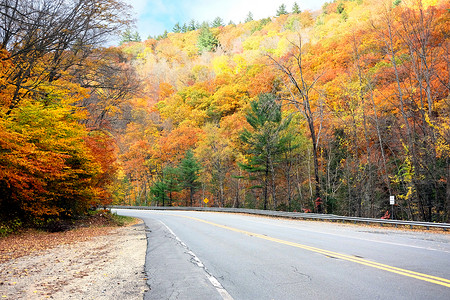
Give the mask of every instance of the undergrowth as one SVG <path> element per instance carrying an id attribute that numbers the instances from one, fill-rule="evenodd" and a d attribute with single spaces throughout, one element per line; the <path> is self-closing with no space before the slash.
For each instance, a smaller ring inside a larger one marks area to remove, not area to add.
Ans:
<path id="1" fill-rule="evenodd" d="M 119 226 L 125 226 L 134 222 L 136 218 L 117 215 L 116 213 L 112 213 L 108 210 L 93 210 L 87 212 L 87 214 L 70 218 L 72 219 L 54 218 L 49 219 L 39 222 L 34 222 L 30 224 L 25 224 L 19 219 L 15 219 L 7 221 L 3 220 L 0 220 L 0 237 L 4 237 L 19 232 L 24 229 L 29 228 L 34 228 L 49 232 L 59 232 L 71 230 L 76 228 L 85 227 Z"/>

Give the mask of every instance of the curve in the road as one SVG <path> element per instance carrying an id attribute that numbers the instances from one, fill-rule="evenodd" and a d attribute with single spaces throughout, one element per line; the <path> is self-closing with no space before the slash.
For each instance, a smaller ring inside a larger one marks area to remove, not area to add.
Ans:
<path id="1" fill-rule="evenodd" d="M 393 273 L 440 285 L 450 288 L 450 280 L 443 278 L 413 271 L 396 267 L 367 260 L 357 257 L 326 250 L 301 244 L 279 239 L 256 233 L 251 232 L 228 226 L 219 224 L 194 217 L 161 213 L 162 214 L 185 218 L 208 224 L 214 226 L 225 229 L 244 234 L 266 240 L 314 252 L 322 254 L 331 257 L 339 258 L 344 260 L 379 269 Z"/>

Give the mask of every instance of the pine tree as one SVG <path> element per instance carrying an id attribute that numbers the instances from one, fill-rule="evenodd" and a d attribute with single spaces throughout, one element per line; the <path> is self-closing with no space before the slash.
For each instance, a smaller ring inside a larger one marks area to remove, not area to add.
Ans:
<path id="1" fill-rule="evenodd" d="M 181 32 L 184 33 L 188 32 L 188 25 L 187 27 L 186 23 L 184 23 L 181 29 Z"/>
<path id="2" fill-rule="evenodd" d="M 287 12 L 285 4 L 281 4 L 278 9 L 276 13 L 276 16 L 279 17 L 279 16 L 288 14 L 288 12 Z"/>
<path id="3" fill-rule="evenodd" d="M 253 21 L 253 16 L 252 12 L 249 12 L 245 20 L 245 24 L 246 23 Z"/>
<path id="4" fill-rule="evenodd" d="M 219 44 L 218 40 L 207 26 L 203 26 L 200 32 L 200 34 L 198 38 L 198 47 L 200 52 L 208 52 L 215 51 Z"/>
<path id="5" fill-rule="evenodd" d="M 141 38 L 139 33 L 138 33 L 136 30 L 132 36 L 132 41 L 135 42 L 141 42 Z"/>
<path id="6" fill-rule="evenodd" d="M 193 31 L 197 29 L 196 23 L 194 19 L 193 19 L 189 22 L 188 29 L 189 31 Z"/>
<path id="7" fill-rule="evenodd" d="M 182 28 L 178 22 L 174 25 L 173 30 L 173 32 L 176 33 L 180 33 L 182 29 Z"/>
<path id="8" fill-rule="evenodd" d="M 218 17 L 216 18 L 215 18 L 212 24 L 212 27 L 217 28 L 217 27 L 221 27 L 225 26 L 225 25 L 222 18 Z"/>
<path id="9" fill-rule="evenodd" d="M 296 3 L 298 2 L 294 2 L 292 10 L 293 15 L 294 14 L 300 14 L 301 12 L 301 11 L 298 4 Z"/>
<path id="10" fill-rule="evenodd" d="M 193 196 L 196 190 L 200 187 L 199 178 L 199 172 L 201 168 L 200 164 L 198 163 L 193 154 L 192 150 L 188 150 L 185 155 L 185 157 L 181 160 L 179 170 L 179 181 L 181 186 L 186 189 L 189 189 L 189 202 L 191 207 L 193 204 Z"/>
<path id="11" fill-rule="evenodd" d="M 341 1 L 337 7 L 337 11 L 340 15 L 341 14 L 343 13 L 345 8 L 343 3 Z"/>
<path id="12" fill-rule="evenodd" d="M 291 118 L 283 120 L 281 112 L 281 104 L 276 103 L 274 94 L 260 94 L 258 101 L 251 102 L 251 110 L 246 117 L 247 121 L 253 129 L 252 131 L 245 129 L 240 136 L 240 140 L 249 148 L 246 152 L 248 159 L 248 163 L 238 165 L 250 174 L 249 179 L 258 181 L 262 184 L 253 187 L 263 189 L 263 208 L 267 210 L 269 186 L 272 186 L 272 198 L 276 207 L 275 190 L 275 175 L 274 171 L 276 163 L 279 163 L 281 154 L 289 148 L 287 144 L 292 140 L 292 136 L 288 134 L 281 134 L 289 125 Z"/>
<path id="13" fill-rule="evenodd" d="M 168 205 L 171 206 L 173 201 L 173 193 L 175 192 L 179 192 L 181 189 L 179 179 L 180 170 L 178 168 L 172 167 L 167 167 L 163 169 L 164 180 L 167 186 L 169 201 Z"/>
<path id="14" fill-rule="evenodd" d="M 160 178 L 160 179 L 153 183 L 153 184 L 150 188 L 150 192 L 153 197 L 153 199 L 157 202 L 162 204 L 162 206 L 165 206 L 165 201 L 167 198 L 168 189 L 167 185 L 164 180 Z"/>
<path id="15" fill-rule="evenodd" d="M 138 32 L 136 31 L 133 33 L 130 28 L 127 28 L 122 34 L 120 44 L 121 45 L 128 42 L 140 42 L 141 40 L 141 38 Z"/>

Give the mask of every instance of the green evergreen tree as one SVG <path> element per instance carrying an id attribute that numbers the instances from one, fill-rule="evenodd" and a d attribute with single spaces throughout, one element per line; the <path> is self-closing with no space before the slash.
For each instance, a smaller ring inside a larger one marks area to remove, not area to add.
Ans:
<path id="1" fill-rule="evenodd" d="M 150 193 L 155 201 L 162 204 L 162 206 L 165 206 L 165 202 L 168 198 L 167 196 L 168 190 L 167 185 L 164 180 L 161 178 L 154 182 L 153 184 L 150 188 Z"/>
<path id="2" fill-rule="evenodd" d="M 166 29 L 163 34 L 159 35 L 156 37 L 154 38 L 159 41 L 159 40 L 164 39 L 168 37 L 168 32 Z M 151 38 L 150 36 L 149 38 Z"/>
<path id="3" fill-rule="evenodd" d="M 180 170 L 177 168 L 171 167 L 167 167 L 163 169 L 164 181 L 167 187 L 168 197 L 169 202 L 168 205 L 171 206 L 173 202 L 173 193 L 181 190 L 180 183 L 178 179 L 179 178 Z"/>
<path id="4" fill-rule="evenodd" d="M 200 52 L 208 52 L 215 51 L 219 44 L 218 40 L 207 26 L 203 26 L 200 32 L 198 39 L 198 47 Z"/>
<path id="5" fill-rule="evenodd" d="M 340 2 L 337 7 L 337 11 L 340 15 L 341 14 L 343 13 L 345 8 L 343 3 L 341 2 Z"/>
<path id="6" fill-rule="evenodd" d="M 276 103 L 274 94 L 260 94 L 258 101 L 251 102 L 251 111 L 247 114 L 246 118 L 253 130 L 250 131 L 246 129 L 240 134 L 240 139 L 247 148 L 244 154 L 248 157 L 248 163 L 238 165 L 249 174 L 248 180 L 258 180 L 261 184 L 252 188 L 263 188 L 263 208 L 267 210 L 269 186 L 272 186 L 272 199 L 275 206 L 277 202 L 275 196 L 275 166 L 280 162 L 281 154 L 289 148 L 288 142 L 293 138 L 288 134 L 282 134 L 289 125 L 291 118 L 283 119 L 281 112 L 281 104 Z"/>
<path id="7" fill-rule="evenodd" d="M 197 29 L 198 29 L 196 25 L 196 23 L 194 19 L 193 19 L 189 22 L 188 29 L 189 31 L 193 31 Z"/>
<path id="8" fill-rule="evenodd" d="M 121 38 L 120 45 L 124 44 L 125 43 L 130 41 L 131 40 L 132 32 L 131 34 L 131 29 L 128 28 L 122 33 Z"/>
<path id="9" fill-rule="evenodd" d="M 199 177 L 199 172 L 201 168 L 200 164 L 198 163 L 193 154 L 192 150 L 188 150 L 185 155 L 185 157 L 181 160 L 179 168 L 179 181 L 181 186 L 185 189 L 189 189 L 189 202 L 191 207 L 193 204 L 193 197 L 196 191 L 200 186 L 200 182 L 198 181 Z"/>
<path id="10" fill-rule="evenodd" d="M 173 30 L 173 32 L 176 33 L 180 33 L 182 30 L 182 28 L 178 22 L 174 25 Z"/>
<path id="11" fill-rule="evenodd" d="M 288 14 L 288 12 L 287 12 L 285 4 L 281 4 L 278 9 L 276 13 L 276 16 L 279 17 L 279 16 Z"/>
<path id="12" fill-rule="evenodd" d="M 130 28 L 128 28 L 122 33 L 121 38 L 120 45 L 121 45 L 128 42 L 140 42 L 141 40 L 141 38 L 138 32 L 137 31 L 133 32 L 132 32 Z"/>
<path id="13" fill-rule="evenodd" d="M 252 12 L 249 12 L 245 20 L 245 24 L 246 23 L 253 21 L 253 16 Z"/>
<path id="14" fill-rule="evenodd" d="M 138 33 L 136 30 L 132 36 L 132 41 L 135 42 L 141 42 L 141 38 L 139 33 Z"/>
<path id="15" fill-rule="evenodd" d="M 298 4 L 296 3 L 298 2 L 294 2 L 292 10 L 293 15 L 294 14 L 300 14 L 301 12 L 301 11 Z"/>
<path id="16" fill-rule="evenodd" d="M 218 17 L 216 18 L 215 18 L 212 24 L 212 27 L 217 28 L 217 27 L 221 27 L 225 26 L 225 25 L 222 18 Z"/>
<path id="17" fill-rule="evenodd" d="M 151 198 L 166 207 L 166 200 L 168 206 L 171 206 L 173 202 L 173 192 L 177 192 L 181 190 L 180 189 L 179 176 L 180 172 L 178 168 L 167 167 L 162 170 L 160 175 L 150 188 L 150 192 L 153 197 Z"/>

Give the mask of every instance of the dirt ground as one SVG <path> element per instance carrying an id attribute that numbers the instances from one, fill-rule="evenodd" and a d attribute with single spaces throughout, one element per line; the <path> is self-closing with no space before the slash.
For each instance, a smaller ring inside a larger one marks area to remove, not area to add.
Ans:
<path id="1" fill-rule="evenodd" d="M 143 299 L 143 294 L 148 288 L 144 271 L 145 256 L 147 244 L 144 224 L 139 222 L 133 225 L 124 227 L 104 227 L 84 228 L 58 233 L 49 233 L 29 232 L 16 237 L 0 238 L 0 299 Z"/>

